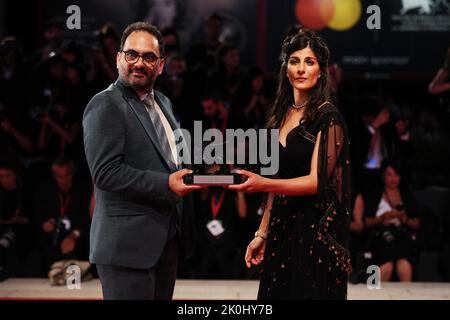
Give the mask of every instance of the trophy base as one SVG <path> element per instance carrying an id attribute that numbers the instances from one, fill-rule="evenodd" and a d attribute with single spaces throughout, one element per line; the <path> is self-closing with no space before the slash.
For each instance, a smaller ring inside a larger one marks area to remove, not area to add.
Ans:
<path id="1" fill-rule="evenodd" d="M 238 184 L 242 183 L 242 177 L 238 174 L 211 175 L 211 174 L 207 175 L 197 174 L 188 174 L 184 176 L 184 183 L 187 185 L 207 185 L 212 186 L 229 185 Z"/>

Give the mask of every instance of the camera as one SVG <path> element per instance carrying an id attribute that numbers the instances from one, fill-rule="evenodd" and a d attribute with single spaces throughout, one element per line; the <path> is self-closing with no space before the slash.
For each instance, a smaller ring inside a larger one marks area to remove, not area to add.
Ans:
<path id="1" fill-rule="evenodd" d="M 63 229 L 63 224 L 61 219 L 58 219 L 56 225 L 55 230 L 53 234 L 52 241 L 52 245 L 55 247 L 57 247 L 60 239 L 61 238 L 61 234 Z"/>
<path id="2" fill-rule="evenodd" d="M 39 121 L 46 115 L 44 114 L 49 114 L 52 119 L 57 119 L 57 114 L 55 108 L 53 104 L 49 104 L 46 106 L 36 106 L 30 109 L 30 117 L 35 121 Z"/>
<path id="3" fill-rule="evenodd" d="M 11 229 L 7 229 L 6 231 L 0 234 L 0 246 L 5 248 L 6 249 L 7 249 L 13 245 L 15 243 L 16 239 L 16 233 Z"/>
<path id="4" fill-rule="evenodd" d="M 66 236 L 68 228 L 67 223 L 67 221 L 63 218 L 58 218 L 57 222 L 56 223 L 55 230 L 52 236 L 52 245 L 55 247 L 57 247 L 63 238 Z"/>
<path id="5" fill-rule="evenodd" d="M 389 243 L 395 240 L 395 234 L 389 229 L 385 229 L 381 234 L 382 239 L 387 243 Z"/>
<path id="6" fill-rule="evenodd" d="M 38 121 L 44 116 L 47 111 L 46 109 L 39 107 L 35 107 L 30 109 L 30 116 L 33 120 Z"/>

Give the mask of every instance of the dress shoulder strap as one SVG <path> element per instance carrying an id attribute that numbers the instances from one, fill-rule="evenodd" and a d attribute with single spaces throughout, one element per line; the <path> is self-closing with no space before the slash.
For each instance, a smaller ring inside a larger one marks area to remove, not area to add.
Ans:
<path id="1" fill-rule="evenodd" d="M 325 101 L 317 107 L 319 108 L 317 109 L 320 109 L 326 105 L 329 105 L 334 107 L 334 104 L 332 103 L 328 100 Z"/>

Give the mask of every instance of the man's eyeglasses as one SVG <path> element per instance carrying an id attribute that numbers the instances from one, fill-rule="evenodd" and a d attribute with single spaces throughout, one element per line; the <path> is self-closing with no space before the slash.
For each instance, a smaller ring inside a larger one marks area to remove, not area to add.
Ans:
<path id="1" fill-rule="evenodd" d="M 144 63 L 149 64 L 154 64 L 160 57 L 156 56 L 155 54 L 151 52 L 142 54 L 143 55 L 138 54 L 136 51 L 132 50 L 128 50 L 126 51 L 122 51 L 125 55 L 125 59 L 128 63 L 133 64 L 137 63 L 137 62 L 140 56 L 142 58 Z"/>

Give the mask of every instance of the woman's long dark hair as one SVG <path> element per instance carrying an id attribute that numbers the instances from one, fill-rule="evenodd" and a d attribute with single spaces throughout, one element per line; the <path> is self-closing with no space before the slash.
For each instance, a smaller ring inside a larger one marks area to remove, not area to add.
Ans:
<path id="1" fill-rule="evenodd" d="M 311 48 L 318 60 L 321 75 L 316 84 L 309 92 L 309 101 L 305 108 L 305 114 L 300 124 L 305 125 L 314 120 L 318 107 L 326 101 L 330 99 L 328 74 L 327 69 L 329 58 L 329 49 L 322 39 L 313 32 L 305 28 L 297 28 L 286 36 L 283 42 L 281 56 L 281 68 L 279 73 L 277 95 L 268 117 L 267 128 L 272 129 L 279 129 L 282 125 L 289 108 L 295 103 L 293 93 L 293 89 L 286 75 L 288 62 L 290 55 L 296 51 L 301 50 L 307 47 Z"/>

